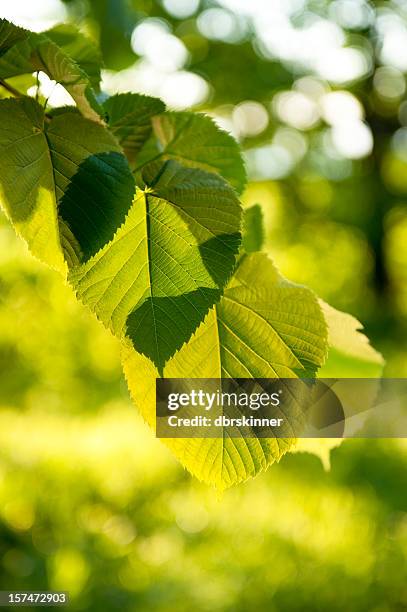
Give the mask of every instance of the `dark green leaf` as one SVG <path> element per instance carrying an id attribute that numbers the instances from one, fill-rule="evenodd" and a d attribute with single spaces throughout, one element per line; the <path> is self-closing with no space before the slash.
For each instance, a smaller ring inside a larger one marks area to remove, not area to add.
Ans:
<path id="1" fill-rule="evenodd" d="M 104 102 L 104 107 L 106 112 L 110 129 L 122 146 L 130 162 L 134 162 L 137 154 L 151 135 L 152 129 L 152 117 L 165 111 L 165 104 L 159 99 L 138 94 L 127 93 L 113 96 Z"/>
<path id="2" fill-rule="evenodd" d="M 4 19 L 0 19 L 0 57 L 5 54 L 8 50 L 18 43 L 25 40 L 27 36 L 27 31 L 23 29 L 12 24 Z"/>

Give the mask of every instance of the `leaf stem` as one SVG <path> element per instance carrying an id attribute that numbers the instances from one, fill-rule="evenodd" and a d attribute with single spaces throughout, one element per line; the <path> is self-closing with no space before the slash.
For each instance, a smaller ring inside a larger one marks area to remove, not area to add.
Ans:
<path id="1" fill-rule="evenodd" d="M 39 94 L 39 72 L 37 69 L 36 74 L 36 91 L 35 98 L 36 102 L 38 102 Z"/>
<path id="2" fill-rule="evenodd" d="M 0 86 L 7 90 L 10 93 L 14 96 L 17 97 L 21 97 L 23 94 L 8 83 L 2 79 L 0 79 Z"/>

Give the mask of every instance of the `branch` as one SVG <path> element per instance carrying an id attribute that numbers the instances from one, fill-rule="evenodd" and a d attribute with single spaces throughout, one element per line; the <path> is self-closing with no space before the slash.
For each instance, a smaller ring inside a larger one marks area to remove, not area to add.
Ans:
<path id="1" fill-rule="evenodd" d="M 20 98 L 24 96 L 24 94 L 16 89 L 8 83 L 2 79 L 0 77 L 0 87 L 2 87 L 5 89 L 15 97 Z M 44 107 L 44 112 L 45 120 L 48 121 L 51 119 L 51 115 L 49 113 L 45 112 L 45 108 Z"/>
<path id="2" fill-rule="evenodd" d="M 22 95 L 23 94 L 12 86 L 2 79 L 0 79 L 0 86 L 7 90 L 10 93 L 15 97 L 21 97 Z"/>

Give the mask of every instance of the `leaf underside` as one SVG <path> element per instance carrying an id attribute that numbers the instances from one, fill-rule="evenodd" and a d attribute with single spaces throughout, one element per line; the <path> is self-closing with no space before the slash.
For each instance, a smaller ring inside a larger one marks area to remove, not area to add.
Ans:
<path id="1" fill-rule="evenodd" d="M 18 27 L 3 19 L 0 19 L 0 78 L 5 79 L 38 71 L 43 71 L 52 79 L 64 86 L 76 103 L 82 114 L 87 118 L 100 122 L 103 111 L 98 102 L 89 77 L 75 60 L 45 34 L 33 33 Z M 57 36 L 54 32 L 50 34 L 53 38 Z"/>

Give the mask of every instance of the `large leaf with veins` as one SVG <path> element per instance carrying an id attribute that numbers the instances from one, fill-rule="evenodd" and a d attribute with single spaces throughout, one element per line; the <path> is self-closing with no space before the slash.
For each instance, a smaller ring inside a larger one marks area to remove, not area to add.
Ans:
<path id="1" fill-rule="evenodd" d="M 165 363 L 190 337 L 210 309 L 220 298 L 223 287 L 231 275 L 240 243 L 240 205 L 232 189 L 219 176 L 181 166 L 172 160 L 163 165 L 158 162 L 147 167 L 143 173 L 144 189 L 138 189 L 131 209 L 125 223 L 112 240 L 85 265 L 71 271 L 70 280 L 76 289 L 78 297 L 92 308 L 99 318 L 118 336 L 126 334 L 138 351 L 151 359 L 161 372 Z"/>
<path id="2" fill-rule="evenodd" d="M 310 376 L 324 363 L 327 347 L 327 332 L 324 318 L 317 300 L 310 290 L 288 282 L 279 275 L 269 258 L 265 254 L 254 253 L 244 257 L 218 305 L 211 309 L 206 318 L 191 339 L 165 366 L 163 376 L 169 378 L 190 378 L 253 377 L 264 378 Z M 294 445 L 295 439 L 230 438 L 226 430 L 222 439 L 163 439 L 188 470 L 198 478 L 221 489 L 246 480 L 282 457 Z M 123 366 L 133 399 L 148 423 L 155 428 L 155 380 L 159 373 L 152 363 L 127 343 L 123 351 Z M 287 414 L 287 421 L 295 421 L 297 414 Z"/>

